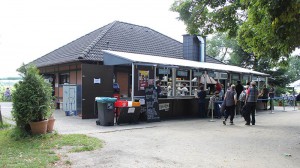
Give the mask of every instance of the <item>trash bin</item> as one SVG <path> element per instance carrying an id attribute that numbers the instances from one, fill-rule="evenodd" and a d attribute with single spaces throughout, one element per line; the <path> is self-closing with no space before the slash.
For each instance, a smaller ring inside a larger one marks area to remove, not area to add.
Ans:
<path id="1" fill-rule="evenodd" d="M 140 104 L 139 102 L 126 101 L 126 103 L 121 101 L 117 101 L 115 104 L 117 109 L 117 121 L 116 119 L 117 124 L 126 123 L 138 123 L 139 118 L 141 109 Z"/>
<path id="2" fill-rule="evenodd" d="M 98 116 L 98 120 L 96 122 L 97 125 L 109 126 L 113 126 L 114 124 L 114 115 L 115 117 L 114 110 L 114 101 L 115 103 L 117 99 L 116 98 L 106 97 L 96 97 L 95 100 L 96 104 L 97 102 Z"/>

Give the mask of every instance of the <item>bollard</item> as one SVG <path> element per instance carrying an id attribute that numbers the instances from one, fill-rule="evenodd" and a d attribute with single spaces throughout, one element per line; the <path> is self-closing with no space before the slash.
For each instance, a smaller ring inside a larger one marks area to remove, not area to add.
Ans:
<path id="1" fill-rule="evenodd" d="M 285 102 L 284 104 L 285 100 L 283 96 L 282 98 L 283 108 L 283 112 L 287 112 L 285 110 Z"/>
<path id="2" fill-rule="evenodd" d="M 215 103 L 210 103 L 212 104 L 211 107 L 212 105 L 211 113 L 212 117 L 210 121 L 211 122 L 215 122 L 215 120 L 213 118 L 214 104 Z"/>

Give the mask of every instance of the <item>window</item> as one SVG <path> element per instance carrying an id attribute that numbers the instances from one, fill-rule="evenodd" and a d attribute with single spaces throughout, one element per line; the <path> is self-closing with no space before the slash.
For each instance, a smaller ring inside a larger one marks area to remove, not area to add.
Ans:
<path id="1" fill-rule="evenodd" d="M 59 75 L 59 84 L 62 84 L 69 83 L 70 79 L 70 77 L 69 73 L 63 73 Z"/>

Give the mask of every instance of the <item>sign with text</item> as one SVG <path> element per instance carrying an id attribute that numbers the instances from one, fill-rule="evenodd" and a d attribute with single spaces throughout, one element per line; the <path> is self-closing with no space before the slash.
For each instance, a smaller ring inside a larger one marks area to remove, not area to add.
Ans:
<path id="1" fill-rule="evenodd" d="M 156 121 L 160 121 L 160 117 L 158 111 L 158 97 L 157 92 L 155 88 L 156 87 L 150 86 L 145 89 L 145 101 L 146 109 L 147 121 L 149 122 Z"/>
<path id="2" fill-rule="evenodd" d="M 194 71 L 193 74 L 194 72 L 194 77 L 201 77 L 203 73 L 203 72 Z"/>
<path id="3" fill-rule="evenodd" d="M 186 76 L 184 77 L 188 76 L 188 72 L 186 71 L 179 71 L 181 70 L 177 71 L 177 76 Z"/>
<path id="4" fill-rule="evenodd" d="M 159 110 L 162 110 L 169 111 L 170 107 L 170 103 L 160 103 L 159 106 Z"/>
<path id="5" fill-rule="evenodd" d="M 159 69 L 158 72 L 158 74 L 170 74 L 170 69 Z"/>

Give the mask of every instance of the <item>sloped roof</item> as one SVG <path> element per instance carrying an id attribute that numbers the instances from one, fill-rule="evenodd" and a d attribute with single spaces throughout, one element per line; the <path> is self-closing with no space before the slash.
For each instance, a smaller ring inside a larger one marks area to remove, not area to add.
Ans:
<path id="1" fill-rule="evenodd" d="M 117 21 L 113 22 L 100 28 L 77 39 L 45 55 L 33 61 L 32 63 L 39 67 L 49 66 L 52 65 L 77 61 L 82 60 L 103 61 L 103 54 L 102 50 L 110 50 L 122 52 L 127 52 L 141 54 L 153 55 L 169 57 L 176 58 L 183 58 L 183 48 L 182 43 L 173 39 L 154 30 L 147 27 L 140 26 L 128 23 Z M 205 61 L 212 63 L 223 63 L 208 56 L 207 56 Z"/>

